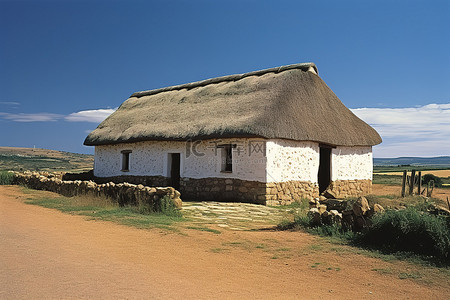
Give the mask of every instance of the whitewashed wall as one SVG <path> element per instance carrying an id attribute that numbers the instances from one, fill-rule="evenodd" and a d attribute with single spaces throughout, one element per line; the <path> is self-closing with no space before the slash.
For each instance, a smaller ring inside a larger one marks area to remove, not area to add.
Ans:
<path id="1" fill-rule="evenodd" d="M 266 160 L 263 152 L 257 152 L 253 151 L 249 156 L 250 144 L 260 143 L 264 141 L 260 139 L 221 139 L 219 140 L 212 140 L 202 141 L 194 146 L 194 144 L 187 145 L 186 142 L 164 141 L 150 141 L 127 144 L 108 145 L 95 147 L 95 155 L 94 172 L 95 176 L 104 177 L 123 175 L 169 176 L 170 171 L 169 162 L 169 153 L 180 153 L 181 161 L 181 177 L 196 178 L 206 178 L 210 177 L 225 178 L 236 178 L 244 180 L 249 180 L 265 182 L 266 174 L 265 170 Z M 227 173 L 221 172 L 222 166 L 222 156 L 221 149 L 216 150 L 215 145 L 226 144 L 237 144 L 237 148 L 233 149 L 233 173 Z M 130 157 L 130 165 L 128 173 L 121 171 L 122 150 L 132 150 Z M 191 150 L 188 156 L 187 147 Z"/>
<path id="2" fill-rule="evenodd" d="M 305 181 L 315 183 L 317 183 L 317 177 L 319 165 L 319 144 L 315 142 L 276 139 L 272 140 L 269 140 L 266 145 L 267 151 L 267 182 Z"/>
<path id="3" fill-rule="evenodd" d="M 319 144 L 315 142 L 284 140 L 280 139 L 265 140 L 261 139 L 222 139 L 202 141 L 194 147 L 192 144 L 188 145 L 191 153 L 187 155 L 186 142 L 163 141 L 151 141 L 128 144 L 123 144 L 100 146 L 95 146 L 95 157 L 94 172 L 95 176 L 104 177 L 126 175 L 170 176 L 169 153 L 181 153 L 181 177 L 194 178 L 234 178 L 246 180 L 266 182 L 307 181 L 314 183 L 318 182 L 317 177 L 319 165 Z M 333 180 L 372 179 L 372 147 L 337 147 L 332 150 L 331 174 Z M 237 144 L 237 148 L 233 149 L 233 173 L 222 173 L 222 157 L 220 149 L 215 150 L 215 144 L 229 144 L 227 143 Z M 121 172 L 122 162 L 121 150 L 131 150 L 129 172 Z"/>
<path id="4" fill-rule="evenodd" d="M 346 147 L 340 146 L 332 149 L 332 181 L 341 180 L 368 179 L 372 180 L 373 165 L 372 150 L 372 146 L 365 147 L 361 146 L 355 147 Z"/>

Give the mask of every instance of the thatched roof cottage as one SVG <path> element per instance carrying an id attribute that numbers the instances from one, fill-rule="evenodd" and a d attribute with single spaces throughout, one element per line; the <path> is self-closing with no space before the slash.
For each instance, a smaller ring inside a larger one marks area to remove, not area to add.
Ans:
<path id="1" fill-rule="evenodd" d="M 154 185 L 171 185 L 180 190 L 184 199 L 225 200 L 242 201 L 266 204 L 284 204 L 303 198 L 312 198 L 327 190 L 339 197 L 363 195 L 370 192 L 372 175 L 372 146 L 381 143 L 381 138 L 374 129 L 354 115 L 319 77 L 317 67 L 312 63 L 302 63 L 236 75 L 227 76 L 181 85 L 134 93 L 120 107 L 89 134 L 84 143 L 95 147 L 94 175 L 99 178 L 131 181 Z"/>

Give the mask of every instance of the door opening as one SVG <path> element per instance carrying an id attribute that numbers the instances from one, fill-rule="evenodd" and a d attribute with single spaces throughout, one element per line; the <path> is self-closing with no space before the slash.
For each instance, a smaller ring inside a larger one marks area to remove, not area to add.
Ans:
<path id="1" fill-rule="evenodd" d="M 319 194 L 320 194 L 325 191 L 331 182 L 331 148 L 329 147 L 324 146 L 320 146 L 320 159 L 318 175 L 319 190 Z"/>
<path id="2" fill-rule="evenodd" d="M 180 153 L 170 153 L 169 155 L 170 169 L 170 185 L 177 190 L 179 190 L 180 186 Z"/>

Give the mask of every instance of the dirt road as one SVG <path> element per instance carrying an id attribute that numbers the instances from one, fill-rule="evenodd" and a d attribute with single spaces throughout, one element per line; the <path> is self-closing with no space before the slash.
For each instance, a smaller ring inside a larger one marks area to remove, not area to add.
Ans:
<path id="1" fill-rule="evenodd" d="M 139 230 L 107 222 L 89 221 L 82 217 L 65 214 L 58 211 L 22 203 L 30 195 L 25 195 L 16 187 L 0 185 L 0 299 L 87 299 L 116 299 L 120 298 L 143 299 L 209 299 L 214 298 L 269 299 L 444 299 L 449 293 L 448 278 L 437 278 L 429 285 L 408 279 L 402 280 L 395 275 L 373 271 L 377 269 L 394 270 L 401 268 L 408 270 L 412 267 L 404 263 L 391 263 L 359 255 L 351 251 L 335 250 L 324 251 L 329 245 L 314 237 L 300 232 L 276 232 L 272 231 L 240 232 L 227 230 L 219 234 L 190 230 L 179 233 L 169 233 L 158 230 Z"/>

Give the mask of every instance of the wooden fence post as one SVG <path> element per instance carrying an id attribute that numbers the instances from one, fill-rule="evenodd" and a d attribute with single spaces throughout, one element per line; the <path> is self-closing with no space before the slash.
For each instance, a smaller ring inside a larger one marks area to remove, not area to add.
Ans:
<path id="1" fill-rule="evenodd" d="M 415 170 L 412 170 L 411 173 L 410 183 L 409 190 L 409 195 L 413 195 L 414 184 L 415 178 Z"/>
<path id="2" fill-rule="evenodd" d="M 419 171 L 418 174 L 418 184 L 417 195 L 421 195 L 422 180 L 421 171 Z"/>
<path id="3" fill-rule="evenodd" d="M 405 197 L 406 182 L 407 172 L 405 169 L 403 172 L 402 182 L 402 186 L 401 195 L 403 197 Z"/>
<path id="4" fill-rule="evenodd" d="M 427 185 L 427 197 L 431 197 L 432 195 L 432 193 L 434 189 L 434 180 L 430 180 Z"/>

